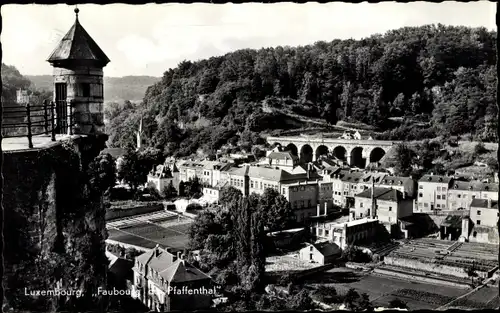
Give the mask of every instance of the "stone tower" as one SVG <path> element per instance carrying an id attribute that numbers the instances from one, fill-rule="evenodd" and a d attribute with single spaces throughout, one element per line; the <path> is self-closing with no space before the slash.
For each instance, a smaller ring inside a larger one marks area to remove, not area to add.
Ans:
<path id="1" fill-rule="evenodd" d="M 74 24 L 55 49 L 47 60 L 54 68 L 54 97 L 56 109 L 56 132 L 60 134 L 70 133 L 91 135 L 104 133 L 103 104 L 103 69 L 110 61 L 105 54 L 80 24 L 78 17 L 79 9 L 75 8 L 76 18 Z M 73 128 L 67 127 L 71 121 Z"/>

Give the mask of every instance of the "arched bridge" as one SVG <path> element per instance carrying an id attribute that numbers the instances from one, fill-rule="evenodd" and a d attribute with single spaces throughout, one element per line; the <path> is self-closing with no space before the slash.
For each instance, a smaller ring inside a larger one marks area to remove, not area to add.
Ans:
<path id="1" fill-rule="evenodd" d="M 331 138 L 323 138 L 302 136 L 296 137 L 268 137 L 267 142 L 272 145 L 279 145 L 285 149 L 290 151 L 295 155 L 299 157 L 301 162 L 308 162 L 315 161 L 320 155 L 332 155 L 339 159 L 346 161 L 349 165 L 364 168 L 367 164 L 380 161 L 384 156 L 397 142 L 390 141 L 372 140 L 341 139 Z"/>

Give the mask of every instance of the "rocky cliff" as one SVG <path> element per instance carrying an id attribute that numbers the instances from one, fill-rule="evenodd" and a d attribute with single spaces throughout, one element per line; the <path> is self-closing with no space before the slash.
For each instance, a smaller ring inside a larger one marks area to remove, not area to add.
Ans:
<path id="1" fill-rule="evenodd" d="M 105 255 L 105 240 L 107 236 L 105 224 L 105 209 L 103 201 L 103 175 L 95 171 L 96 157 L 102 149 L 106 138 L 88 137 L 79 137 L 65 142 L 60 142 L 48 148 L 4 153 L 4 197 L 5 219 L 4 233 L 5 249 L 4 253 L 5 271 L 4 279 L 5 293 L 4 309 L 39 311 L 66 310 L 105 310 L 106 300 L 95 295 L 99 286 L 105 287 L 107 262 Z M 36 291 L 49 291 L 57 288 L 82 292 L 81 296 L 36 295 Z"/>

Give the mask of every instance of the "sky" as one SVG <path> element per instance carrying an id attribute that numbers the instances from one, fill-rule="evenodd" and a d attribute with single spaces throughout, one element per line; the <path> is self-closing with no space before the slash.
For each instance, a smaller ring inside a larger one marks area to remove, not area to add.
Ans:
<path id="1" fill-rule="evenodd" d="M 449 1 L 441 3 L 416 2 L 412 3 L 388 3 L 368 4 L 331 3 L 327 4 L 311 3 L 301 4 L 289 3 L 267 4 L 158 4 L 136 5 L 115 4 L 107 5 L 79 5 L 79 21 L 106 54 L 111 61 L 104 69 L 105 76 L 118 77 L 132 75 L 162 76 L 165 71 L 176 66 L 183 60 L 195 61 L 245 48 L 259 49 L 263 47 L 308 45 L 318 41 L 331 41 L 335 39 L 358 39 L 406 26 L 417 26 L 429 24 L 461 25 L 475 27 L 483 26 L 490 30 L 496 30 L 495 19 L 496 3 L 486 1 L 463 3 Z M 3 52 L 3 63 L 16 66 L 22 75 L 52 75 L 52 67 L 45 61 L 61 39 L 74 23 L 75 18 L 74 7 L 63 4 L 53 5 L 31 5 L 5 5 L 1 7 L 2 21 L 2 32 L 0 36 Z"/>

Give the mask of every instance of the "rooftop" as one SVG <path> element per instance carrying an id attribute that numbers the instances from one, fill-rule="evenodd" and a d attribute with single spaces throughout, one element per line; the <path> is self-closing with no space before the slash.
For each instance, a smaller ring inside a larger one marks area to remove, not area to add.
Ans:
<path id="1" fill-rule="evenodd" d="M 287 159 L 293 160 L 297 160 L 298 158 L 298 157 L 293 155 L 290 151 L 282 151 L 276 152 L 278 151 L 272 151 L 267 157 L 270 159 L 280 159 L 289 160 Z"/>
<path id="2" fill-rule="evenodd" d="M 412 180 L 412 178 L 411 177 L 395 176 L 385 176 L 380 183 L 380 184 L 385 185 L 392 185 L 390 186 L 397 185 L 401 185 L 406 183 L 407 182 Z"/>
<path id="3" fill-rule="evenodd" d="M 326 242 L 321 242 L 312 244 L 319 252 L 325 256 L 330 256 L 342 253 L 340 247 L 336 244 L 331 242 L 325 241 Z"/>
<path id="4" fill-rule="evenodd" d="M 489 208 L 493 209 L 498 210 L 498 201 L 492 201 L 494 200 L 489 201 L 488 199 L 473 199 L 471 204 L 471 208 Z"/>
<path id="5" fill-rule="evenodd" d="M 455 181 L 451 187 L 450 186 L 450 190 L 459 190 L 480 191 L 489 191 L 498 192 L 499 188 L 498 189 L 498 184 L 484 183 L 477 181 L 466 182 L 464 181 Z"/>
<path id="6" fill-rule="evenodd" d="M 452 177 L 437 175 L 425 175 L 418 181 L 421 183 L 425 183 L 423 182 L 430 183 L 436 183 L 449 184 L 452 180 L 453 179 Z"/>
<path id="7" fill-rule="evenodd" d="M 395 189 L 379 187 L 375 187 L 374 190 L 373 194 L 375 199 L 387 201 L 394 201 L 396 202 L 402 199 L 403 199 L 403 194 L 402 192 Z M 369 198 L 371 198 L 372 194 L 372 188 L 368 189 L 367 189 L 360 193 L 356 195 L 356 197 Z"/>
<path id="8" fill-rule="evenodd" d="M 109 59 L 101 49 L 86 31 L 79 22 L 78 17 L 78 9 L 75 9 L 76 17 L 75 22 L 68 32 L 62 39 L 56 48 L 52 52 L 47 61 L 54 65 L 62 61 L 82 60 L 89 61 L 99 66 L 103 67 L 111 61 Z"/>

